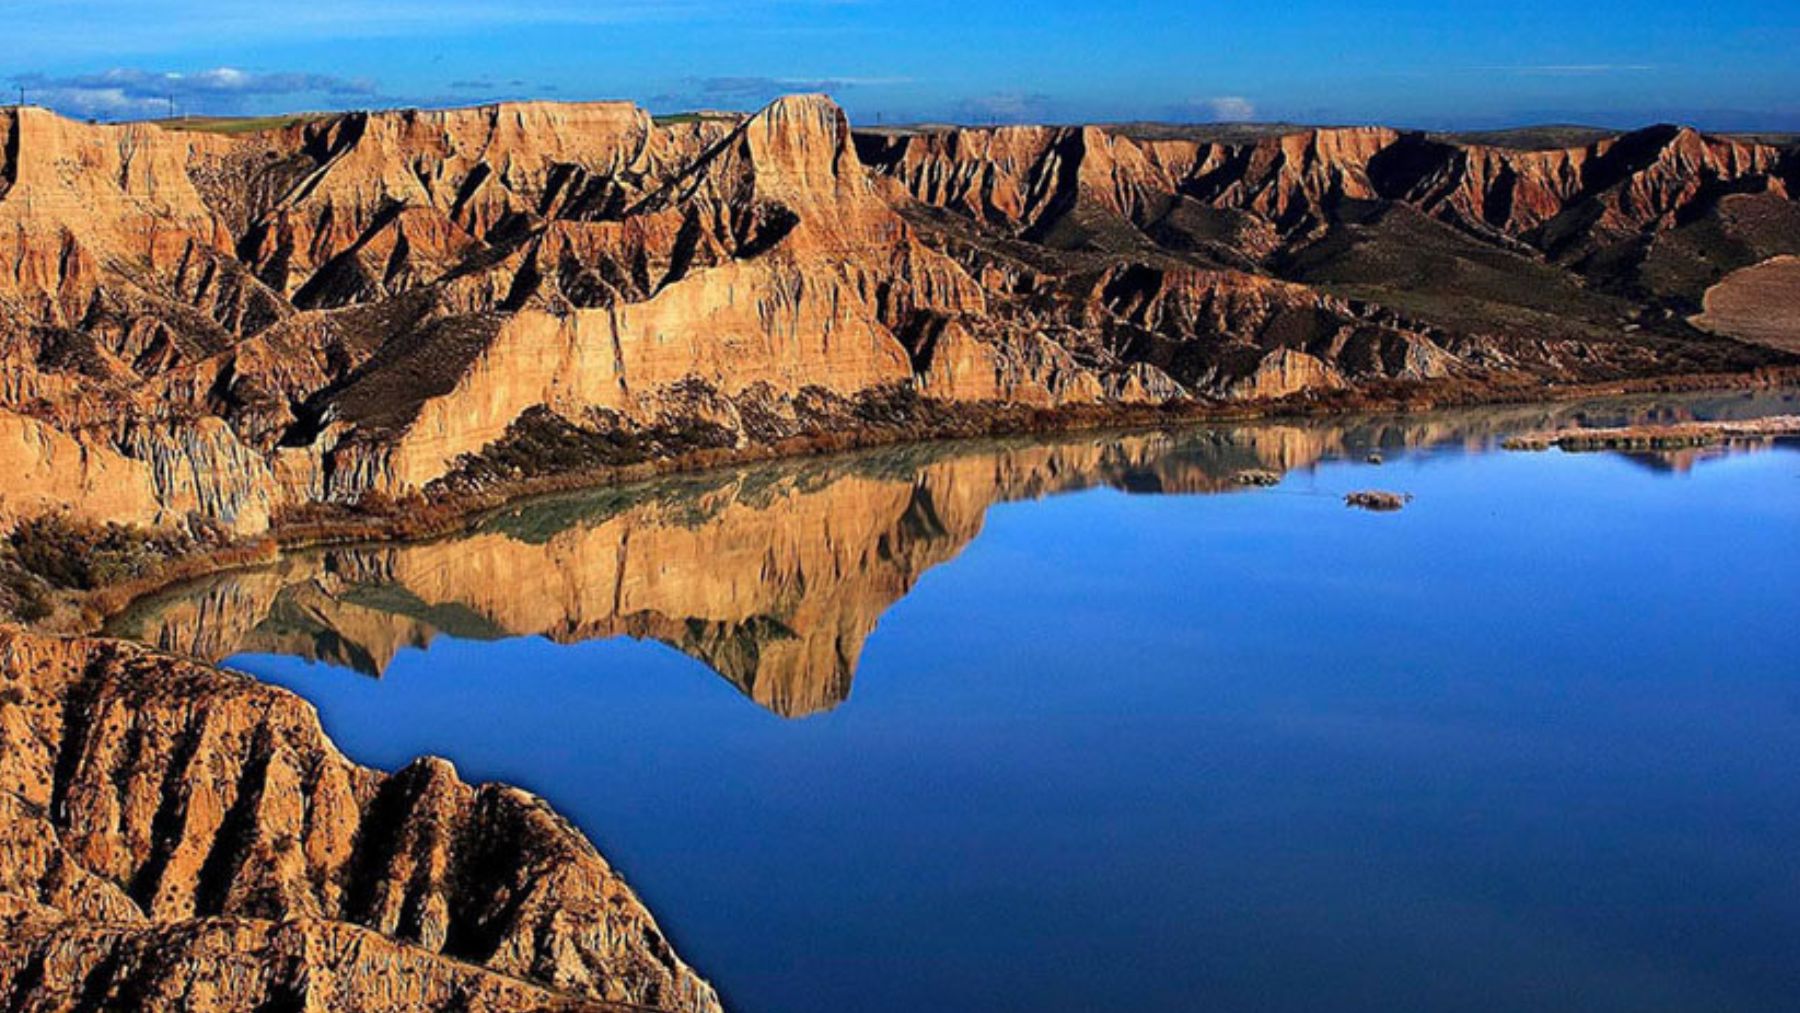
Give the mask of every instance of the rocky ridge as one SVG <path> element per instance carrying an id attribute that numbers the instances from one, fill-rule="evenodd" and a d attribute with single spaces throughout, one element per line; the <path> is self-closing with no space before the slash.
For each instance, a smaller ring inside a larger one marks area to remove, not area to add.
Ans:
<path id="1" fill-rule="evenodd" d="M 470 109 L 337 114 L 248 135 L 76 123 L 30 107 L 0 112 L 0 365 L 0 468 L 26 478 L 0 492 L 0 526 L 53 509 L 150 526 L 201 518 L 249 535 L 308 505 L 425 496 L 495 473 L 490 455 L 553 428 L 616 459 L 746 447 L 879 426 L 914 436 L 999 406 L 1063 409 L 1268 401 L 1403 384 L 1581 381 L 1788 363 L 1787 354 L 1707 334 L 1688 324 L 1709 286 L 1734 269 L 1799 249 L 1795 153 L 1768 145 L 1660 127 L 1549 152 L 1466 144 L 1379 128 L 1312 130 L 1229 142 L 1095 127 L 856 132 L 827 98 L 796 95 L 752 115 L 662 124 L 628 103 L 510 103 Z M 554 468 L 514 456 L 507 475 Z"/>
<path id="2" fill-rule="evenodd" d="M 445 761 L 425 758 L 390 776 L 353 765 L 325 739 L 312 708 L 288 692 L 117 641 L 52 639 L 0 629 L 0 996 L 8 1009 L 610 1009 L 620 1005 L 697 1012 L 720 1008 L 712 989 L 681 962 L 630 889 L 582 836 L 540 801 L 514 788 L 465 785 Z"/>

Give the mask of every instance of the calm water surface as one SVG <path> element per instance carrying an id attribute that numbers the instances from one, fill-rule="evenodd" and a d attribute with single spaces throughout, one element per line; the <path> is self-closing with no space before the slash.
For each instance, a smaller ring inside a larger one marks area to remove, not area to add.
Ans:
<path id="1" fill-rule="evenodd" d="M 182 590 L 125 616 L 124 633 L 229 662 L 308 697 L 349 756 L 390 769 L 426 752 L 452 758 L 467 779 L 512 781 L 544 795 L 589 833 L 651 905 L 681 951 L 740 1010 L 1794 1010 L 1800 1000 L 1800 456 L 1782 445 L 1705 455 L 1528 454 L 1497 450 L 1497 436 L 1538 425 L 1643 417 L 1642 404 L 1500 411 L 1333 425 L 1281 425 L 912 449 L 710 475 L 532 503 L 453 541 L 308 554 Z M 1780 396 L 1685 399 L 1662 414 L 1747 415 L 1797 409 Z M 1416 494 L 1402 513 L 1346 510 L 1342 493 L 1367 486 Z M 1232 478 L 1247 467 L 1283 473 L 1276 488 L 1245 488 Z"/>

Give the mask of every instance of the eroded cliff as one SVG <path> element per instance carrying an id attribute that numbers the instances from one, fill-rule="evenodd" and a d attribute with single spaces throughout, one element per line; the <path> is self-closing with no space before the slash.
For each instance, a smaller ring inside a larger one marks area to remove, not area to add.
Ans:
<path id="1" fill-rule="evenodd" d="M 75 123 L 31 107 L 0 112 L 6 163 L 0 169 L 0 468 L 28 479 L 0 492 L 0 526 L 56 508 L 148 525 L 209 521 L 249 534 L 310 503 L 388 502 L 562 467 L 562 456 L 618 461 L 883 428 L 927 436 L 1002 405 L 1048 411 L 1297 398 L 1405 385 L 1578 381 L 1756 367 L 1790 360 L 1689 326 L 1709 285 L 1747 263 L 1800 251 L 1794 153 L 1766 145 L 1660 127 L 1563 150 L 1523 151 L 1374 128 L 1304 131 L 1247 142 L 1097 128 L 954 129 L 857 135 L 829 99 L 796 95 L 754 114 L 660 123 L 626 103 L 510 103 L 471 109 L 326 115 L 247 135 Z M 534 462 L 518 451 L 548 435 L 579 452 Z"/>
<path id="2" fill-rule="evenodd" d="M 689 1012 L 718 1009 L 713 990 L 681 962 L 631 890 L 583 837 L 539 800 L 507 786 L 464 784 L 444 760 L 424 759 L 390 776 L 353 765 L 325 739 L 312 708 L 281 689 L 116 641 L 51 639 L 0 629 L 0 995 L 10 1009 L 326 1010 L 607 1008 L 613 1002 Z"/>

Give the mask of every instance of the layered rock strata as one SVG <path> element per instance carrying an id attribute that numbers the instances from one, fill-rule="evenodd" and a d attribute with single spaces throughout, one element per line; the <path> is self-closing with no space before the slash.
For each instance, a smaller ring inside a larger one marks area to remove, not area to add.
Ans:
<path id="1" fill-rule="evenodd" d="M 1522 151 L 1375 128 L 1307 131 L 1246 142 L 1096 128 L 945 129 L 856 135 L 829 99 L 798 95 L 754 114 L 660 123 L 630 104 L 508 103 L 474 109 L 324 115 L 245 135 L 73 122 L 27 106 L 0 114 L 0 472 L 25 476 L 0 492 L 0 527 L 51 509 L 151 525 L 203 519 L 249 534 L 308 504 L 394 500 L 467 483 L 497 447 L 557 426 L 617 458 L 730 448 L 880 424 L 911 433 L 998 404 L 1053 410 L 1294 398 L 1387 385 L 1576 380 L 1756 367 L 1788 359 L 1689 326 L 1709 285 L 1747 264 L 1800 251 L 1795 154 L 1769 145 L 1660 127 L 1556 151 Z M 513 473 L 558 464 L 514 460 Z"/>
<path id="2" fill-rule="evenodd" d="M 633 892 L 583 837 L 539 800 L 510 787 L 465 784 L 443 760 L 423 759 L 390 776 L 351 764 L 326 740 L 311 707 L 288 693 L 238 676 L 115 641 L 53 639 L 0 629 L 0 994 L 7 1009 L 296 1010 L 507 1010 L 650 1008 L 698 1012 L 720 1008 L 711 988 L 682 963 Z"/>

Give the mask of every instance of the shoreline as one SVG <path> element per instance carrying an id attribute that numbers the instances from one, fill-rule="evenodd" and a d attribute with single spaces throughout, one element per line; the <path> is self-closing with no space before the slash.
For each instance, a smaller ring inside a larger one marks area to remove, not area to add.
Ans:
<path id="1" fill-rule="evenodd" d="M 915 428 L 885 424 L 839 434 L 815 434 L 741 447 L 696 450 L 657 460 L 523 478 L 474 491 L 441 493 L 399 503 L 380 513 L 334 504 L 313 504 L 300 509 L 324 516 L 276 519 L 267 533 L 203 552 L 171 558 L 153 574 L 87 591 L 60 593 L 52 614 L 40 620 L 13 624 L 29 632 L 66 637 L 98 637 L 108 622 L 141 600 L 207 577 L 272 563 L 289 553 L 331 546 L 388 542 L 420 542 L 455 534 L 499 510 L 539 496 L 627 485 L 678 474 L 693 474 L 774 461 L 807 459 L 909 444 L 1112 431 L 1128 432 L 1213 423 L 1302 422 L 1371 415 L 1409 416 L 1456 408 L 1563 403 L 1588 399 L 1650 394 L 1746 391 L 1800 384 L 1800 365 L 1727 373 L 1679 374 L 1568 384 L 1465 384 L 1454 381 L 1386 386 L 1261 402 L 1042 409 L 1000 405 L 963 408 L 937 423 Z"/>
<path id="2" fill-rule="evenodd" d="M 0 622 L 0 643 L 25 645 L 8 650 L 90 656 L 107 661 L 100 670 L 133 673 L 94 684 L 141 696 L 191 724 L 187 710 L 250 712 L 243 702 L 275 701 L 265 709 L 283 721 L 290 712 L 305 717 L 306 757 L 325 756 L 359 776 L 419 789 L 433 805 L 446 804 L 465 823 L 487 810 L 465 798 L 517 800 L 499 833 L 516 834 L 515 825 L 528 826 L 545 845 L 544 881 L 589 869 L 589 854 L 607 862 L 591 835 L 541 799 L 497 782 L 463 784 L 449 762 L 420 757 L 392 770 L 356 766 L 322 727 L 304 698 L 273 684 L 185 654 L 99 633 L 105 623 L 138 603 L 187 583 L 280 561 L 284 554 L 321 546 L 389 541 L 406 544 L 453 536 L 499 511 L 541 496 L 590 489 L 627 488 L 669 475 L 698 475 L 771 461 L 802 461 L 887 447 L 972 445 L 988 439 L 1030 439 L 1236 424 L 1331 424 L 1339 420 L 1424 417 L 1433 412 L 1493 406 L 1546 406 L 1619 397 L 1673 395 L 1785 390 L 1800 382 L 1800 368 L 1751 373 L 1695 375 L 1473 395 L 1469 390 L 1399 392 L 1383 400 L 1361 394 L 1298 405 L 1195 406 L 1185 411 L 1145 410 L 1043 414 L 1017 410 L 985 418 L 986 428 L 922 440 L 891 427 L 849 432 L 831 446 L 808 445 L 793 451 L 780 442 L 730 451 L 703 451 L 601 471 L 574 472 L 482 490 L 482 495 L 438 499 L 427 516 L 408 517 L 403 503 L 391 515 L 358 517 L 356 527 L 287 525 L 261 537 L 169 559 L 158 572 L 59 601 L 53 617 L 81 621 L 86 630 L 53 630 L 33 623 L 16 635 Z M 460 962 L 456 955 L 434 954 L 430 943 L 345 920 L 320 923 L 315 931 L 352 935 L 364 945 L 409 962 L 406 972 L 429 986 L 446 973 L 464 974 L 476 988 L 530 990 L 528 1006 L 565 993 L 498 960 Z M 671 989 L 665 1000 L 686 1013 L 719 1009 L 716 988 L 700 970 L 681 961 L 679 937 L 657 926 L 659 966 Z M 607 890 L 630 890 L 628 878 L 605 865 L 609 878 L 558 889 L 544 903 L 573 910 Z M 262 922 L 219 915 L 205 924 L 261 944 Z M 629 913 L 646 924 L 663 910 L 626 893 L 633 901 Z M 159 920 L 145 934 L 186 932 L 191 922 Z M 262 762 L 253 749 L 243 760 L 230 751 L 221 753 L 223 763 Z M 666 1005 L 634 1006 L 598 999 L 594 1008 L 670 1008 Z M 67 664 L 69 671 L 90 672 L 93 662 Z M 35 699 L 62 699 L 32 689 Z M 1041 423 L 1032 428 L 1006 424 L 1025 421 Z"/>
<path id="3" fill-rule="evenodd" d="M 1504 449 L 1515 451 L 1545 451 L 1553 448 L 1572 453 L 1603 451 L 1645 452 L 1692 450 L 1752 441 L 1763 441 L 1800 436 L 1800 415 L 1785 415 L 1745 421 L 1687 422 L 1656 425 L 1640 425 L 1565 431 L 1532 432 L 1509 438 L 1502 443 Z"/>

